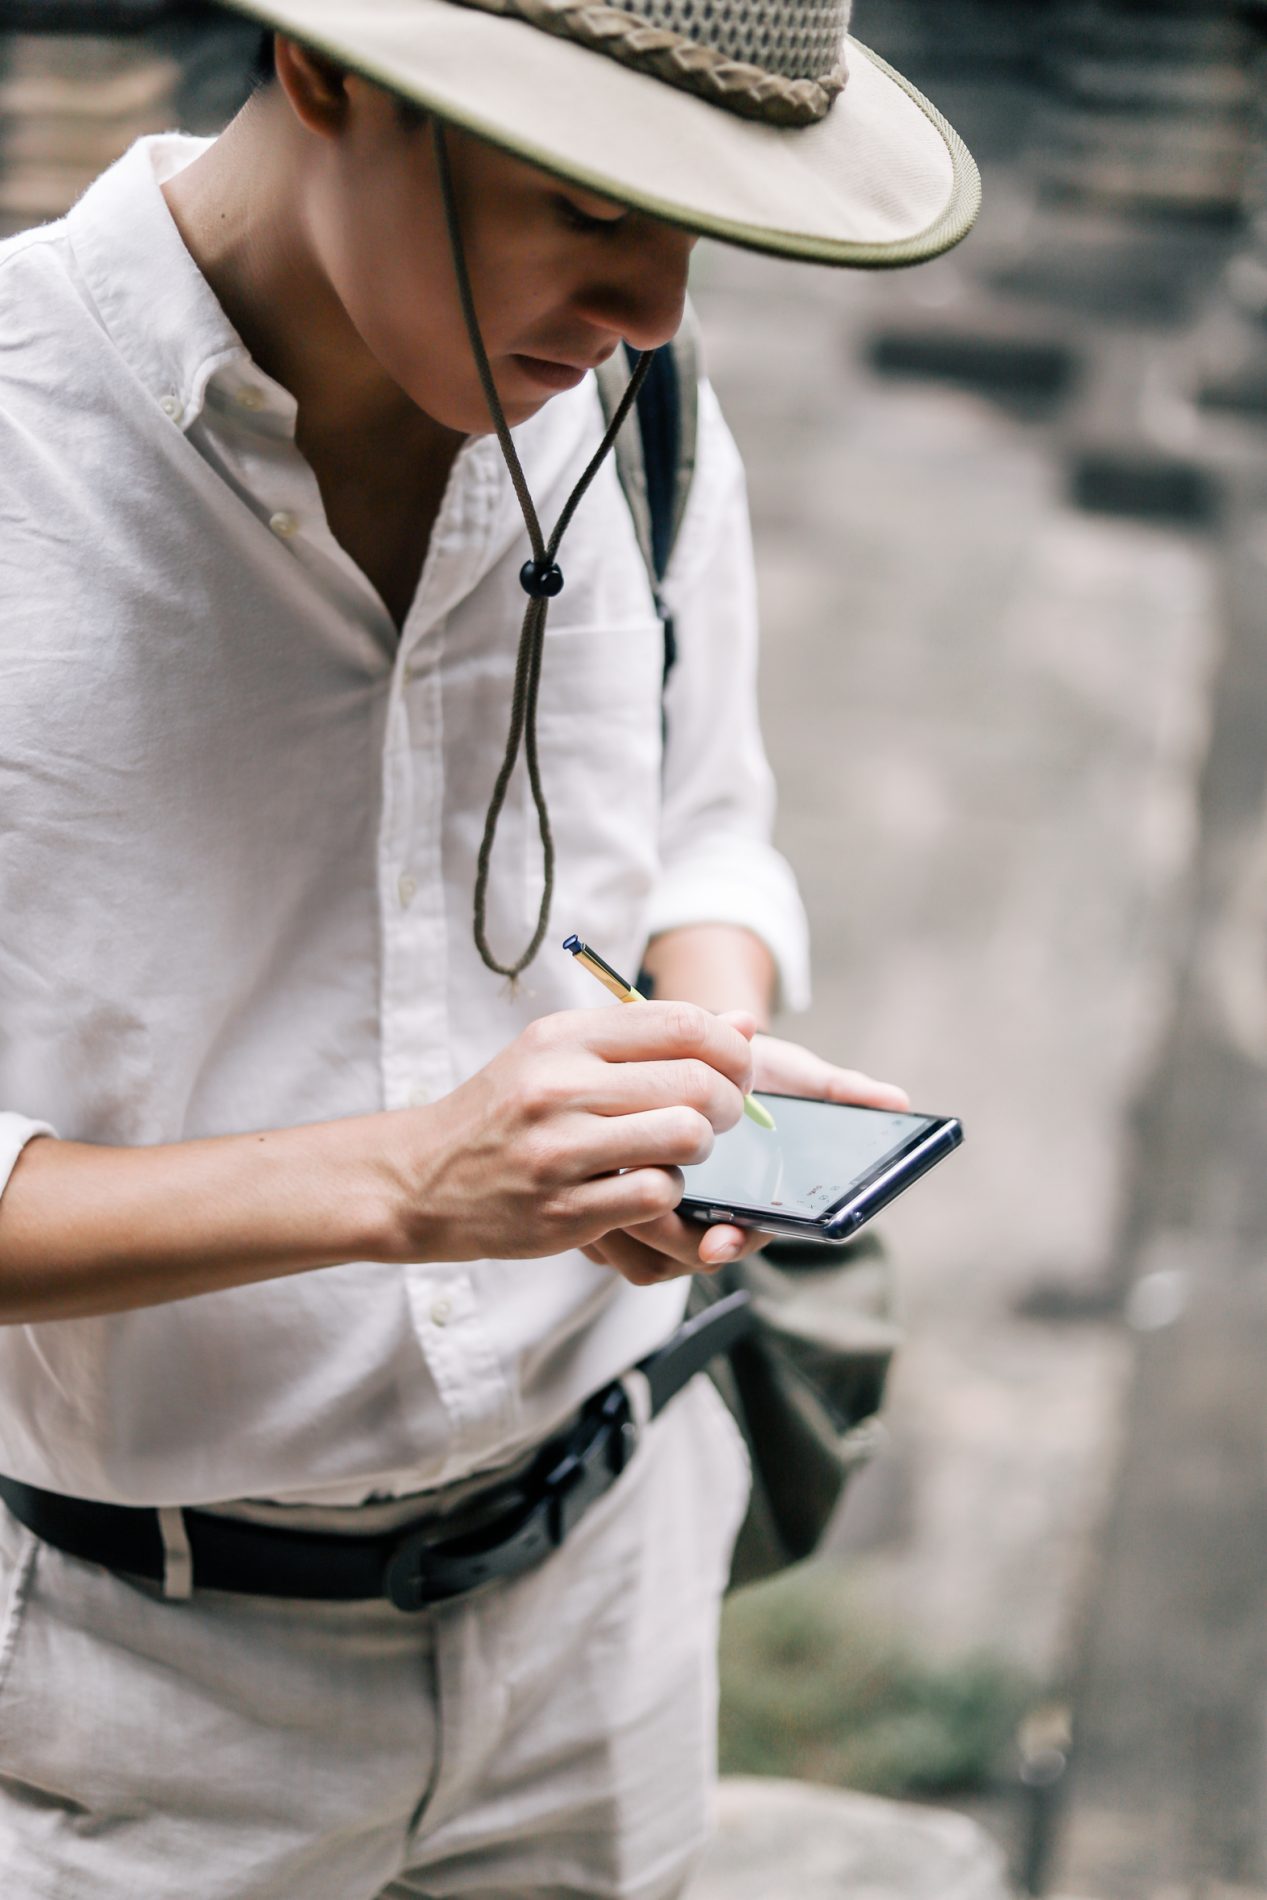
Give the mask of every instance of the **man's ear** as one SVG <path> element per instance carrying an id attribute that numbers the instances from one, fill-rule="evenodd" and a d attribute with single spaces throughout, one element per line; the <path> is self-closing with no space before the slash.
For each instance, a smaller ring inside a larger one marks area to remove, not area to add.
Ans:
<path id="1" fill-rule="evenodd" d="M 341 130 L 348 111 L 347 70 L 334 61 L 294 41 L 279 35 L 275 43 L 275 65 L 277 79 L 295 114 L 306 129 L 319 136 L 333 137 Z"/>

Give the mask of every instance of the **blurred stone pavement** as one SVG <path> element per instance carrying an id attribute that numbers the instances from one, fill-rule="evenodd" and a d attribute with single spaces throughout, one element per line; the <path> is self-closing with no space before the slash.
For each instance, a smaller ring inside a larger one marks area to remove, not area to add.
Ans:
<path id="1" fill-rule="evenodd" d="M 956 254 L 910 273 L 842 274 L 701 246 L 694 289 L 710 368 L 748 464 L 765 624 L 763 695 L 767 743 L 781 787 L 780 839 L 800 874 L 817 944 L 815 1004 L 784 1031 L 909 1088 L 917 1106 L 963 1116 L 966 1147 L 887 1216 L 910 1334 L 891 1390 L 888 1448 L 852 1496 L 836 1540 L 873 1602 L 934 1651 L 987 1650 L 1014 1660 L 1073 1722 L 1071 1776 L 1017 1799 L 1012 1849 L 1030 1884 L 1125 1900 L 1242 1900 L 1267 1890 L 1264 1436 L 1267 1209 L 1267 225 L 1260 216 L 1263 30 L 1255 7 L 869 0 L 858 29 L 933 96 L 982 159 L 987 199 L 979 228 Z M 249 28 L 194 20 L 157 0 L 103 10 L 149 21 L 140 37 L 32 33 L 50 8 L 1 2 L 0 202 L 4 230 L 55 214 L 137 132 L 173 123 L 211 130 L 232 107 Z"/>
<path id="2" fill-rule="evenodd" d="M 965 3 L 869 9 L 869 38 L 935 98 L 982 160 L 986 198 L 981 224 L 958 253 L 908 274 L 837 277 L 717 251 L 704 258 L 698 293 L 716 379 L 749 466 L 764 594 L 767 737 L 782 789 L 781 836 L 803 879 L 817 943 L 817 996 L 806 1039 L 909 1088 L 917 1105 L 964 1116 L 966 1148 L 885 1218 L 901 1267 L 909 1335 L 891 1392 L 889 1448 L 846 1509 L 838 1538 L 881 1609 L 936 1646 L 1013 1655 L 1073 1721 L 1070 1782 L 1018 1791 L 1014 1857 L 1032 1882 L 1137 1900 L 1246 1896 L 1267 1891 L 1264 1436 L 1267 986 L 1267 445 L 1260 256 L 1262 41 L 1252 10 L 1194 6 L 1012 8 Z"/>

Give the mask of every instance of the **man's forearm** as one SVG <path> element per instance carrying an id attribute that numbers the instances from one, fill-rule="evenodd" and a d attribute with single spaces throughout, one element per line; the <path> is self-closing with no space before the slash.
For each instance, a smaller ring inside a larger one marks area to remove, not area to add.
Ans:
<path id="1" fill-rule="evenodd" d="M 643 963 L 654 981 L 656 998 L 688 1001 L 717 1012 L 733 1009 L 747 1010 L 757 1017 L 759 1029 L 768 1029 L 776 985 L 776 973 L 772 955 L 762 940 L 744 927 L 720 923 L 704 923 L 669 930 L 651 939 Z"/>
<path id="2" fill-rule="evenodd" d="M 436 1147 L 442 1131 L 428 1124 L 432 1109 L 404 1110 L 288 1129 L 139 1148 L 104 1147 L 37 1136 L 24 1150 L 0 1199 L 0 1326 L 129 1310 L 356 1260 L 450 1258 L 429 1248 L 453 1244 L 431 1233 L 415 1202 L 419 1158 Z M 645 960 L 661 999 L 694 1002 L 714 1012 L 743 1008 L 767 1023 L 776 978 L 770 952 L 753 933 L 733 925 L 705 924 L 665 932 L 652 941 Z"/>
<path id="3" fill-rule="evenodd" d="M 111 1148 L 38 1137 L 21 1154 L 0 1202 L 0 1325 L 122 1311 L 353 1260 L 391 1258 L 391 1171 L 384 1123 L 396 1118 L 376 1115 L 291 1129 L 141 1148 Z"/>

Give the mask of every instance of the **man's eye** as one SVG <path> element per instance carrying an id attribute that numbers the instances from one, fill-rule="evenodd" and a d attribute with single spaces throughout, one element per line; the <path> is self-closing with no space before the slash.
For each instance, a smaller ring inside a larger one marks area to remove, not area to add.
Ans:
<path id="1" fill-rule="evenodd" d="M 570 229 L 591 234 L 609 233 L 624 224 L 625 214 L 621 213 L 611 217 L 596 217 L 586 212 L 566 196 L 560 195 L 554 200 L 562 220 Z"/>

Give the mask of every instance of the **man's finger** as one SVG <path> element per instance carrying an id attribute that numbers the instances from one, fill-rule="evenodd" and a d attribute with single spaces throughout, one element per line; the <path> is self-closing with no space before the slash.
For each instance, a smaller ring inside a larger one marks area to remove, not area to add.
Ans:
<path id="1" fill-rule="evenodd" d="M 760 1031 L 757 1018 L 750 1010 L 726 1010 L 718 1013 L 720 1020 L 734 1027 L 749 1040 Z"/>
<path id="2" fill-rule="evenodd" d="M 895 1085 L 876 1080 L 862 1072 L 831 1067 L 827 1073 L 825 1099 L 837 1102 L 903 1112 L 908 1111 L 911 1105 L 906 1091 Z"/>
<path id="3" fill-rule="evenodd" d="M 728 1260 L 758 1251 L 769 1237 L 728 1223 L 705 1228 L 674 1213 L 648 1221 L 635 1224 L 630 1237 L 656 1252 L 667 1255 L 683 1266 L 695 1270 L 714 1267 Z M 606 1248 L 614 1236 L 604 1235 L 602 1243 Z"/>
<path id="4" fill-rule="evenodd" d="M 659 1248 L 650 1246 L 625 1229 L 604 1234 L 601 1244 L 601 1252 L 608 1265 L 638 1285 L 649 1285 L 704 1269 L 697 1257 L 682 1259 Z"/>
<path id="5" fill-rule="evenodd" d="M 582 1249 L 588 1259 L 621 1272 L 635 1284 L 647 1285 L 692 1272 L 710 1272 L 729 1261 L 759 1250 L 768 1236 L 726 1224 L 708 1228 L 700 1241 L 697 1228 L 673 1215 L 665 1219 L 644 1223 L 635 1229 L 605 1233 L 599 1241 Z"/>
<path id="6" fill-rule="evenodd" d="M 605 1175 L 617 1170 L 655 1166 L 684 1167 L 703 1163 L 711 1154 L 715 1139 L 712 1123 L 703 1109 L 676 1101 L 644 1111 L 606 1116 L 588 1116 L 585 1127 L 588 1173 Z"/>
<path id="7" fill-rule="evenodd" d="M 767 1236 L 729 1224 L 720 1224 L 707 1228 L 699 1245 L 699 1256 L 704 1263 L 714 1267 L 722 1265 L 757 1251 L 764 1245 Z"/>
<path id="8" fill-rule="evenodd" d="M 585 1046 L 609 1063 L 696 1059 L 705 1061 L 745 1091 L 751 1086 L 753 1059 L 750 1041 L 734 1025 L 694 1005 L 680 1002 L 648 1003 L 560 1013 L 540 1020 L 534 1028 L 542 1038 L 559 1043 Z"/>
<path id="9" fill-rule="evenodd" d="M 560 1200 L 569 1221 L 590 1232 L 597 1243 L 613 1232 L 671 1216 L 685 1189 L 681 1170 L 670 1166 L 644 1166 L 621 1173 L 615 1173 L 584 1181 L 565 1191 Z"/>
<path id="10" fill-rule="evenodd" d="M 697 1111 L 718 1132 L 734 1125 L 742 1113 L 742 1094 L 736 1084 L 700 1057 L 611 1062 L 587 1058 L 563 1068 L 549 1078 L 545 1100 L 551 1108 L 581 1112 L 602 1121 L 642 1115 L 657 1110 L 679 1108 Z M 629 1165 L 619 1157 L 609 1165 Z"/>

